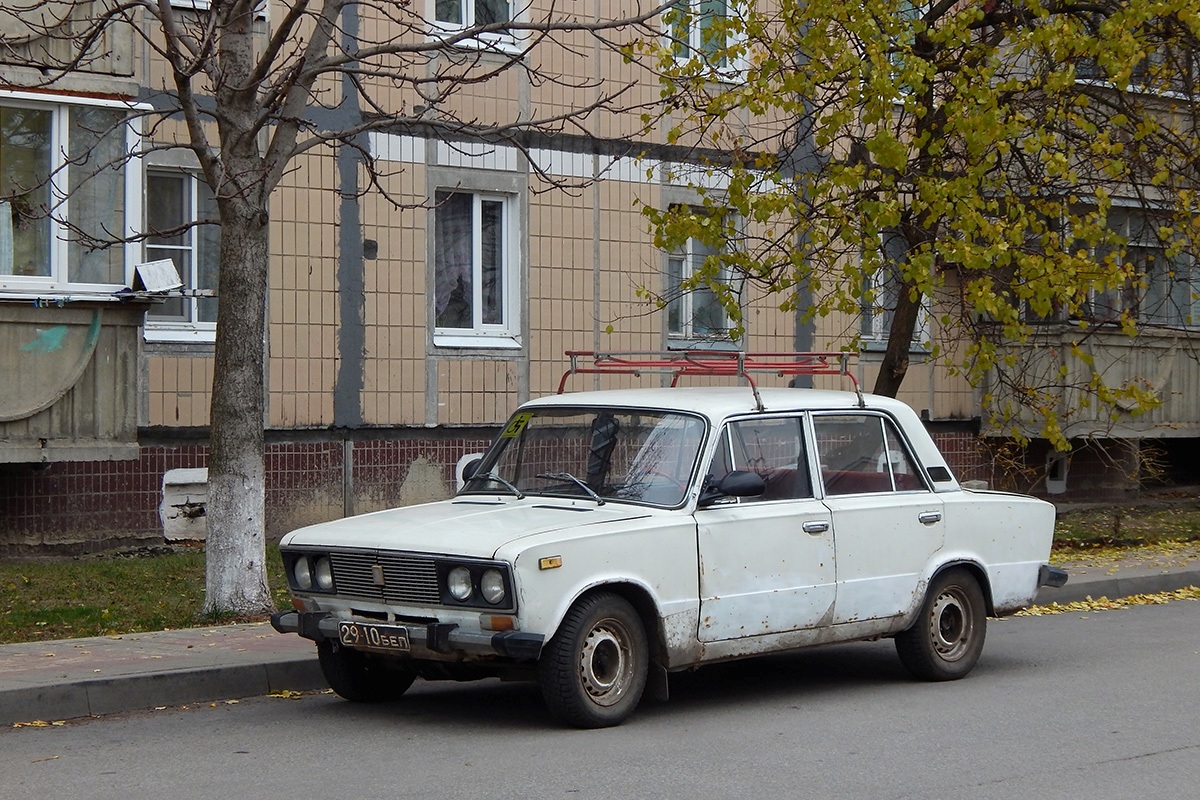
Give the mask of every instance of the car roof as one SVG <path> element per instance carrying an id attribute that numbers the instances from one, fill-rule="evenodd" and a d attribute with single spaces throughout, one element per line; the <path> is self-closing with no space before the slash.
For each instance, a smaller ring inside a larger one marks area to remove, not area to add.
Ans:
<path id="1" fill-rule="evenodd" d="M 715 420 L 758 411 L 754 393 L 748 386 L 736 387 L 684 387 L 621 389 L 575 392 L 547 396 L 526 402 L 522 408 L 538 408 L 566 406 L 630 407 L 694 412 Z M 758 389 L 766 413 L 806 410 L 851 410 L 861 408 L 895 412 L 902 409 L 911 413 L 909 407 L 896 399 L 870 394 L 861 395 L 864 406 L 860 406 L 859 394 L 846 391 L 769 387 Z"/>

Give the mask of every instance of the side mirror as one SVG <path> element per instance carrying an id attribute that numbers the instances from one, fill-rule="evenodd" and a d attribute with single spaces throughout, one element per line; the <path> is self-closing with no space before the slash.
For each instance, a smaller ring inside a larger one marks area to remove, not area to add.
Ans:
<path id="1" fill-rule="evenodd" d="M 766 487 L 765 481 L 761 475 L 753 471 L 735 470 L 729 473 L 716 484 L 706 487 L 699 500 L 699 506 L 706 506 L 724 497 L 753 497 L 762 495 L 765 491 Z"/>
<path id="2" fill-rule="evenodd" d="M 748 497 L 759 496 L 765 492 L 766 486 L 764 478 L 755 471 L 734 470 L 725 476 L 718 484 L 718 490 L 727 496 L 740 497 Z"/>
<path id="3" fill-rule="evenodd" d="M 456 466 L 456 491 L 460 491 L 464 486 L 466 482 L 476 474 L 483 460 L 481 452 L 466 455 L 461 458 Z"/>

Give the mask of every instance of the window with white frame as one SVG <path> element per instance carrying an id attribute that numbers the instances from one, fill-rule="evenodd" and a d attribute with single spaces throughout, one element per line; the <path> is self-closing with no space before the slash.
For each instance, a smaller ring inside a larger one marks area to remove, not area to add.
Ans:
<path id="1" fill-rule="evenodd" d="M 870 295 L 863 298 L 861 316 L 860 336 L 866 349 L 875 350 L 887 346 L 896 307 L 902 291 L 906 291 L 899 265 L 906 246 L 901 236 L 891 230 L 882 236 L 882 247 L 885 263 L 866 279 Z M 931 319 L 927 298 L 922 297 L 911 346 L 913 350 L 929 350 L 931 338 Z"/>
<path id="2" fill-rule="evenodd" d="M 217 297 L 205 295 L 205 290 L 216 290 L 219 262 L 220 228 L 215 222 L 218 216 L 214 195 L 204 180 L 196 173 L 179 170 L 151 170 L 146 177 L 146 228 L 145 257 L 147 261 L 171 259 L 183 284 L 183 297 L 171 297 L 148 313 L 148 338 L 155 338 L 156 332 L 175 329 L 215 332 Z"/>
<path id="3" fill-rule="evenodd" d="M 140 173 L 127 156 L 135 148 L 136 136 L 127 120 L 128 108 L 109 104 L 62 104 L 18 94 L 0 95 L 0 291 L 51 293 L 110 293 L 126 284 L 133 254 L 120 242 L 131 234 L 129 223 L 140 211 Z"/>
<path id="4" fill-rule="evenodd" d="M 511 338 L 518 334 L 514 300 L 516 293 L 512 200 L 510 196 L 461 191 L 440 190 L 435 193 L 434 223 L 435 343 L 456 345 L 456 337 L 468 337 L 463 343 L 469 347 L 474 336 L 476 346 L 491 346 L 487 339 Z"/>
<path id="5" fill-rule="evenodd" d="M 900 24 L 899 35 L 890 41 L 889 60 L 896 72 L 902 72 L 907 62 L 906 55 L 911 53 L 916 40 L 916 28 L 918 21 L 922 19 L 929 7 L 927 0 L 900 0 L 898 7 L 898 16 Z"/>
<path id="6" fill-rule="evenodd" d="M 728 339 L 731 325 L 726 309 L 711 287 L 703 284 L 686 290 L 682 286 L 701 270 L 709 257 L 717 255 L 720 251 L 691 236 L 680 250 L 667 255 L 666 295 L 668 299 L 666 308 L 668 335 L 673 338 L 693 340 L 712 339 Z M 718 279 L 728 283 L 729 275 L 723 270 Z"/>
<path id="7" fill-rule="evenodd" d="M 1135 53 L 1138 59 L 1133 65 L 1123 61 L 1113 51 L 1105 62 L 1091 55 L 1078 57 L 1075 62 L 1075 75 L 1077 80 L 1094 84 L 1111 85 L 1115 73 L 1123 67 L 1130 67 L 1127 89 L 1168 94 L 1178 93 L 1189 95 L 1200 76 L 1200 61 L 1191 43 L 1195 39 L 1177 19 L 1165 18 L 1150 18 L 1145 20 L 1137 34 L 1144 48 Z M 1090 13 L 1083 18 L 1088 38 L 1104 41 L 1102 29 L 1107 17 L 1100 13 Z"/>
<path id="8" fill-rule="evenodd" d="M 1179 327 L 1192 327 L 1200 323 L 1200 273 L 1193 257 L 1185 252 L 1174 255 L 1169 254 L 1167 245 L 1158 234 L 1158 220 L 1139 209 L 1115 207 L 1108 212 L 1108 226 L 1124 243 L 1123 247 L 1104 245 L 1093 248 L 1093 256 L 1099 264 L 1118 259 L 1130 269 L 1131 277 L 1120 285 L 1094 290 L 1091 295 L 1087 315 L 1092 321 L 1119 321 L 1123 313 L 1131 314 L 1137 321 L 1152 325 Z"/>
<path id="9" fill-rule="evenodd" d="M 433 8 L 433 18 L 438 31 L 443 34 L 451 34 L 480 26 L 507 23 L 514 20 L 514 0 L 431 0 Z M 504 48 L 515 44 L 516 37 L 512 33 L 496 32 L 481 33 L 475 40 L 482 44 Z"/>
<path id="10" fill-rule="evenodd" d="M 676 60 L 689 61 L 696 57 L 702 58 L 708 65 L 719 69 L 727 67 L 726 48 L 729 41 L 729 34 L 725 23 L 731 12 L 732 0 L 678 0 L 665 17 L 671 38 L 671 44 Z"/>
<path id="11" fill-rule="evenodd" d="M 212 0 L 169 0 L 171 6 L 182 11 L 206 12 L 212 9 Z M 269 3 L 265 0 L 257 0 L 254 4 L 255 20 L 264 20 L 268 18 L 269 12 Z"/>

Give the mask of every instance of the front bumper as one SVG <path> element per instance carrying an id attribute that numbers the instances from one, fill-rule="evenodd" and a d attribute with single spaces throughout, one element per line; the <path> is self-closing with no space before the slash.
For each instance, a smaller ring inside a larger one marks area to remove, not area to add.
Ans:
<path id="1" fill-rule="evenodd" d="M 544 640 L 543 635 L 516 631 L 492 632 L 475 632 L 462 630 L 456 623 L 430 623 L 425 625 L 401 625 L 407 631 L 413 658 L 429 657 L 441 660 L 458 655 L 469 656 L 497 656 L 516 661 L 533 660 L 539 657 Z M 281 611 L 271 616 L 272 627 L 280 633 L 298 633 L 301 637 L 316 641 L 328 639 L 338 640 L 338 618 L 326 612 Z"/>
<path id="2" fill-rule="evenodd" d="M 1064 569 L 1053 567 L 1047 564 L 1042 564 L 1039 569 L 1038 580 L 1038 587 L 1045 586 L 1056 588 L 1061 587 L 1067 583 L 1068 579 L 1068 574 Z"/>

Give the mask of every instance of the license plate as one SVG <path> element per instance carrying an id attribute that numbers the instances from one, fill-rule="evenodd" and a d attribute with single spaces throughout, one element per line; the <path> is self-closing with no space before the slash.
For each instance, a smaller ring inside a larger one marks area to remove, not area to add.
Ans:
<path id="1" fill-rule="evenodd" d="M 349 647 L 362 650 L 372 650 L 388 652 L 406 652 L 410 650 L 408 632 L 404 627 L 352 622 L 339 622 L 338 629 L 340 643 Z"/>

